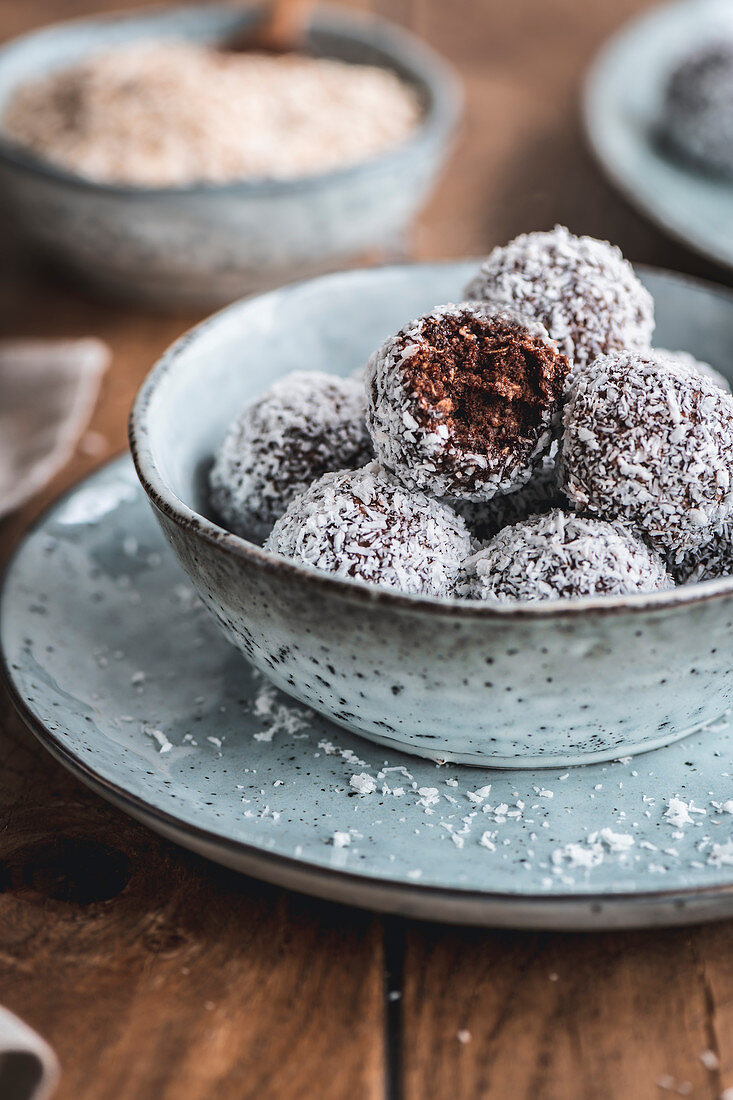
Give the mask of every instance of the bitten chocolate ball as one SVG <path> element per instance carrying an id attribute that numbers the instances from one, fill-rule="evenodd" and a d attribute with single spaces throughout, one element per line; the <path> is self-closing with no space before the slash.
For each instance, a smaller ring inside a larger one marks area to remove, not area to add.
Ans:
<path id="1" fill-rule="evenodd" d="M 496 496 L 487 502 L 448 501 L 464 519 L 473 537 L 481 543 L 487 542 L 502 529 L 536 514 L 542 514 L 563 503 L 564 499 L 558 485 L 555 455 L 551 453 L 543 459 L 539 467 L 533 473 L 531 478 L 523 487 L 512 493 Z"/>
<path id="2" fill-rule="evenodd" d="M 733 176 L 733 41 L 720 41 L 707 44 L 682 60 L 669 78 L 664 95 L 660 127 L 663 138 L 674 151 L 693 164 L 711 173 Z"/>
<path id="3" fill-rule="evenodd" d="M 688 553 L 678 562 L 673 561 L 669 562 L 669 569 L 677 585 L 690 584 L 726 577 L 733 576 L 733 523 L 727 522 L 721 526 L 701 548 Z"/>
<path id="4" fill-rule="evenodd" d="M 543 324 L 562 352 L 573 361 L 575 368 L 582 368 L 600 354 L 623 348 L 644 350 L 649 347 L 654 326 L 653 300 L 617 247 L 586 236 L 577 237 L 560 225 L 551 231 L 522 234 L 505 246 L 495 248 L 465 290 L 466 297 L 486 302 L 489 308 L 508 311 Z"/>
<path id="5" fill-rule="evenodd" d="M 626 522 L 660 551 L 679 561 L 685 552 L 704 545 L 716 527 L 726 521 L 733 511 L 731 472 L 733 468 L 733 399 L 707 378 L 654 353 L 643 355 L 627 352 L 601 357 L 571 385 L 565 412 L 559 464 L 561 488 L 577 510 Z"/>
<path id="6" fill-rule="evenodd" d="M 540 325 L 520 323 L 502 314 L 489 314 L 470 303 L 443 306 L 407 325 L 380 348 L 370 360 L 367 373 L 368 423 L 377 459 L 407 486 L 436 496 L 467 500 L 488 500 L 497 493 L 509 492 L 523 485 L 550 446 L 569 365 Z"/>
<path id="7" fill-rule="evenodd" d="M 346 379 L 319 372 L 295 371 L 278 380 L 264 396 L 247 405 L 229 430 L 217 454 L 210 475 L 211 502 L 225 524 L 235 533 L 260 541 L 265 538 L 292 499 L 325 472 L 362 466 L 373 456 L 365 421 L 365 400 L 363 383 L 351 378 Z"/>
<path id="8" fill-rule="evenodd" d="M 388 472 L 373 461 L 361 470 L 326 474 L 292 502 L 274 527 L 265 545 L 266 549 L 341 577 L 352 577 L 408 593 L 435 596 L 453 596 L 461 565 L 471 551 L 470 535 L 463 520 L 448 506 L 419 492 L 409 492 Z"/>
<path id="9" fill-rule="evenodd" d="M 545 515 L 535 516 L 503 529 L 483 550 L 468 561 L 466 594 L 474 598 L 507 602 L 522 600 L 530 601 L 662 590 L 674 587 L 661 558 L 628 530 L 605 521 L 568 514 L 556 509 Z"/>

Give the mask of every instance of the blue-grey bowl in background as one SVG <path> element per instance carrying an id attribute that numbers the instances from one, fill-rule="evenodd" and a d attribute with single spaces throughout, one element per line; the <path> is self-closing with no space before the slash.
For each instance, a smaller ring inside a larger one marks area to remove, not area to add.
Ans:
<path id="1" fill-rule="evenodd" d="M 290 180 L 254 181 L 155 188 L 96 183 L 46 162 L 0 135 L 0 200 L 22 234 L 40 251 L 77 274 L 89 286 L 115 296 L 160 306 L 219 304 L 251 291 L 335 267 L 355 256 L 394 248 L 422 205 L 444 161 L 460 113 L 460 89 L 451 67 L 410 34 L 384 21 L 327 6 L 315 10 L 309 48 L 320 55 L 391 68 L 417 90 L 425 112 L 411 138 L 366 161 L 318 175 Z M 207 5 L 87 18 L 51 26 L 13 41 L 0 48 L 0 118 L 14 89 L 101 50 L 148 38 L 179 38 L 208 43 L 224 40 L 253 16 L 229 6 Z"/>
<path id="2" fill-rule="evenodd" d="M 421 755 L 475 764 L 518 767 L 553 766 L 616 758 L 666 744 L 721 716 L 733 697 L 733 577 L 665 592 L 505 605 L 409 596 L 297 565 L 220 528 L 207 506 L 206 470 L 234 413 L 293 367 L 350 374 L 390 332 L 439 302 L 456 298 L 477 264 L 465 262 L 385 268 L 327 276 L 236 303 L 203 323 L 174 344 L 144 382 L 131 418 L 131 445 L 138 475 L 165 533 L 188 576 L 230 640 L 279 687 L 340 724 L 375 741 Z M 732 377 L 733 294 L 677 276 L 646 270 L 640 274 L 656 300 L 658 344 L 695 353 Z"/>

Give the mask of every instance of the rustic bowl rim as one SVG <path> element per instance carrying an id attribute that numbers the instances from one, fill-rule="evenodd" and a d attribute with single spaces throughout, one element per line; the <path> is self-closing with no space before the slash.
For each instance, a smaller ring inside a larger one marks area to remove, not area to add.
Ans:
<path id="1" fill-rule="evenodd" d="M 286 559 L 222 528 L 183 501 L 166 482 L 154 457 L 149 412 L 161 384 L 175 370 L 178 359 L 207 332 L 232 314 L 256 301 L 286 296 L 305 286 L 355 280 L 365 276 L 376 279 L 385 274 L 437 269 L 464 262 L 466 258 L 425 263 L 396 264 L 378 268 L 361 268 L 298 281 L 271 291 L 237 300 L 185 331 L 157 360 L 139 388 L 129 417 L 129 443 L 136 474 L 153 507 L 184 531 L 235 560 L 242 561 L 266 573 L 288 579 L 318 593 L 395 611 L 418 612 L 456 620 L 559 620 L 581 616 L 632 614 L 673 610 L 733 596 L 733 577 L 694 583 L 666 591 L 501 604 L 473 599 L 434 597 L 403 593 L 353 578 L 344 578 Z M 729 302 L 733 311 L 733 292 L 709 282 L 641 264 L 638 270 L 701 287 Z"/>
<path id="2" fill-rule="evenodd" d="M 325 3 L 317 6 L 313 19 L 315 31 L 330 33 L 363 45 L 375 45 L 406 74 L 405 78 L 412 87 L 427 94 L 424 113 L 414 132 L 401 142 L 363 161 L 307 176 L 282 179 L 243 179 L 223 183 L 205 182 L 158 187 L 96 181 L 63 168 L 30 152 L 4 135 L 0 117 L 0 164 L 55 183 L 102 196 L 139 201 L 190 197 L 227 196 L 246 198 L 276 197 L 310 192 L 397 167 L 422 147 L 446 141 L 457 125 L 463 101 L 460 79 L 450 63 L 415 35 L 388 20 Z M 204 9 L 204 5 L 161 4 L 148 9 L 103 13 L 55 22 L 12 38 L 0 46 L 0 69 L 10 53 L 23 44 L 53 32 L 106 24 L 141 23 L 164 16 Z M 234 9 L 223 4 L 214 4 L 210 11 L 231 14 Z"/>

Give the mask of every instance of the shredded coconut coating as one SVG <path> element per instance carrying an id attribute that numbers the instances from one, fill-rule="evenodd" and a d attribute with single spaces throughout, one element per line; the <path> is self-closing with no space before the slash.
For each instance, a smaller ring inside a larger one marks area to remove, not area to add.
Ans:
<path id="1" fill-rule="evenodd" d="M 573 382 L 566 404 L 559 465 L 561 488 L 577 510 L 627 522 L 661 552 L 679 560 L 686 551 L 702 546 L 732 513 L 731 470 L 733 463 L 733 399 L 708 378 L 661 355 L 624 352 L 601 357 Z"/>
<path id="2" fill-rule="evenodd" d="M 731 386 L 729 380 L 721 373 L 706 362 L 699 360 L 690 353 L 683 351 L 670 351 L 666 349 L 656 348 L 652 350 L 655 356 L 662 356 L 671 360 L 682 368 L 686 368 L 694 373 L 702 374 L 711 380 L 726 393 L 731 393 Z"/>
<path id="3" fill-rule="evenodd" d="M 491 309 L 503 309 L 542 323 L 563 353 L 572 360 L 576 368 L 582 368 L 600 354 L 627 348 L 643 350 L 649 348 L 654 325 L 653 300 L 617 247 L 587 236 L 575 237 L 565 227 L 557 226 L 551 231 L 522 234 L 505 246 L 495 248 L 465 290 L 466 297 L 485 301 Z"/>
<path id="4" fill-rule="evenodd" d="M 555 509 L 544 515 L 537 515 L 505 528 L 478 554 L 467 562 L 465 594 L 475 598 L 505 602 L 568 598 L 597 595 L 610 595 L 670 589 L 674 586 L 661 558 L 628 530 L 603 520 L 582 517 Z"/>
<path id="5" fill-rule="evenodd" d="M 261 542 L 293 498 L 325 472 L 362 466 L 372 458 L 371 442 L 365 424 L 365 400 L 363 382 L 319 372 L 295 371 L 278 380 L 264 396 L 247 405 L 231 426 L 216 456 L 210 475 L 211 502 L 218 515 L 233 532 Z"/>
<path id="6" fill-rule="evenodd" d="M 713 173 L 733 176 L 733 41 L 710 42 L 683 59 L 670 76 L 665 91 L 660 124 L 662 135 L 675 151 L 694 164 Z"/>
<path id="7" fill-rule="evenodd" d="M 352 577 L 407 593 L 441 597 L 453 597 L 462 564 L 471 552 L 470 535 L 463 520 L 447 505 L 418 492 L 408 492 L 394 477 L 374 461 L 359 470 L 326 474 L 295 500 L 275 526 L 265 545 L 268 549 L 300 562 L 342 577 Z"/>
<path id="8" fill-rule="evenodd" d="M 533 322 L 524 324 L 505 314 L 490 313 L 476 303 L 443 305 L 406 325 L 378 349 L 367 366 L 367 421 L 377 459 L 407 486 L 440 497 L 478 501 L 521 488 L 552 443 L 569 366 L 541 325 Z"/>
<path id="9" fill-rule="evenodd" d="M 536 514 L 543 514 L 565 502 L 558 484 L 555 452 L 557 443 L 553 443 L 552 452 L 543 458 L 539 467 L 534 471 L 530 480 L 520 489 L 512 493 L 496 496 L 487 502 L 448 501 L 458 514 L 463 517 L 473 537 L 480 543 L 485 543 L 504 528 Z"/>
<path id="10" fill-rule="evenodd" d="M 311 175 L 365 160 L 406 139 L 419 123 L 422 112 L 415 91 L 388 69 L 317 57 L 228 52 L 199 44 L 163 40 L 137 43 L 94 54 L 66 69 L 21 86 L 13 95 L 1 122 L 6 137 L 58 166 L 95 181 L 151 187 L 178 186 L 198 182 L 224 183 L 242 179 L 285 179 Z"/>
<path id="11" fill-rule="evenodd" d="M 733 523 L 726 522 L 714 532 L 713 536 L 700 549 L 687 553 L 679 562 L 669 561 L 669 569 L 677 585 L 690 584 L 726 577 L 733 576 Z"/>

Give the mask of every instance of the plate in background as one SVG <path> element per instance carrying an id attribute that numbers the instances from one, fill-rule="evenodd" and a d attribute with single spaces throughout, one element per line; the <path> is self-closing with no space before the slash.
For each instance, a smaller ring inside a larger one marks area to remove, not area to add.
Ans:
<path id="1" fill-rule="evenodd" d="M 733 181 L 708 175 L 662 148 L 656 133 L 665 81 L 674 66 L 689 52 L 723 34 L 733 38 L 733 4 L 728 0 L 684 0 L 657 8 L 626 26 L 604 46 L 586 78 L 583 101 L 585 127 L 592 150 L 610 179 L 633 205 L 670 235 L 697 252 L 727 267 L 733 267 Z"/>

